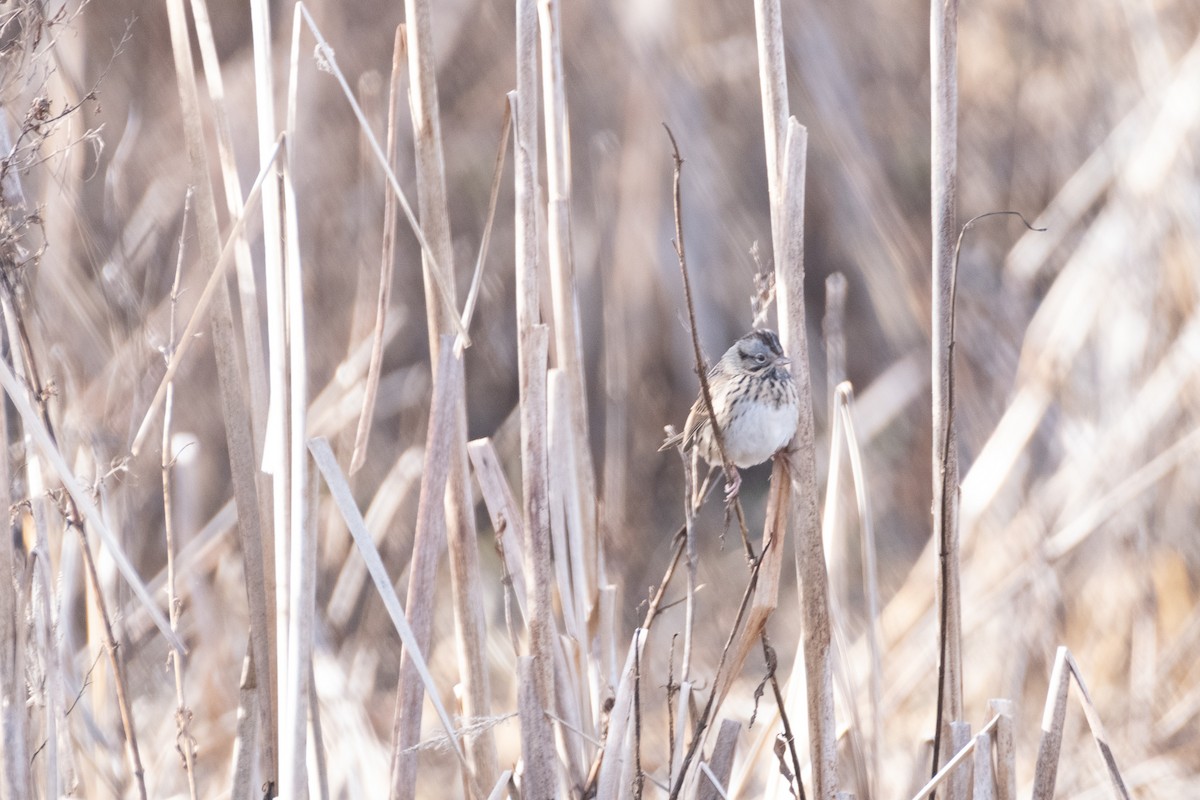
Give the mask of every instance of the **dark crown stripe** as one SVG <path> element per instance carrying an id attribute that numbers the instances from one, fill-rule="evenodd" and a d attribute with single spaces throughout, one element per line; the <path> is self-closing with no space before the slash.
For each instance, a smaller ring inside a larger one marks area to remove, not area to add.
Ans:
<path id="1" fill-rule="evenodd" d="M 777 355 L 782 355 L 783 351 L 779 338 L 773 331 L 766 329 L 754 330 L 754 336 L 760 340 L 770 351 Z"/>

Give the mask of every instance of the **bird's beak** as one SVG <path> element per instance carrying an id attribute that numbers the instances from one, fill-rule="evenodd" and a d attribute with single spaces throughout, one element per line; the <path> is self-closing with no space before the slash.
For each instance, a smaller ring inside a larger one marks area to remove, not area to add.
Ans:
<path id="1" fill-rule="evenodd" d="M 789 367 L 793 361 L 789 357 L 785 356 L 779 356 L 775 361 L 776 366 Z"/>

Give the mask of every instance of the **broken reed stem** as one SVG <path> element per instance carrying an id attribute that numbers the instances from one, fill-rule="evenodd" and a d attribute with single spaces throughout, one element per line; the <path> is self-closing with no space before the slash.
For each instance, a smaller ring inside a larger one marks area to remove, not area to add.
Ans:
<path id="1" fill-rule="evenodd" d="M 166 554 L 168 615 L 172 630 L 178 633 L 180 605 L 176 592 L 175 542 L 170 474 L 174 459 L 172 454 L 171 433 L 174 393 L 173 381 L 168 387 L 163 409 L 163 422 L 161 460 Z M 195 741 L 190 732 L 191 711 L 187 706 L 184 693 L 182 656 L 172 649 L 167 655 L 173 670 L 176 699 L 177 748 L 183 759 L 191 799 L 196 800 L 197 796 L 195 769 Z M 168 361 L 175 344 L 177 311 L 184 254 L 185 234 L 193 191 L 190 186 L 186 192 L 173 282 L 170 295 L 170 309 L 166 357 Z"/>
<path id="2" fill-rule="evenodd" d="M 930 0 L 932 220 L 932 438 L 933 534 L 939 545 L 939 637 L 938 692 L 931 774 L 937 774 L 945 722 L 963 719 L 958 507 L 959 483 L 953 373 L 954 323 L 954 251 L 958 232 L 956 221 L 957 141 L 957 0 Z"/>
<path id="3" fill-rule="evenodd" d="M 458 353 L 471 342 L 464 322 L 455 323 L 456 286 L 446 183 L 446 174 L 433 46 L 432 18 L 429 0 L 406 0 L 405 7 L 410 94 L 420 223 L 427 236 L 433 258 L 423 252 L 422 260 L 432 364 L 438 364 L 440 337 L 457 332 L 462 347 L 455 348 Z M 465 381 L 455 380 L 453 387 L 453 437 L 450 441 L 450 468 L 446 489 L 446 529 L 463 714 L 468 718 L 483 718 L 491 715 L 490 685 L 485 660 L 486 620 L 480 590 L 482 585 L 467 450 L 467 423 Z M 490 786 L 500 772 L 493 731 L 486 729 L 467 740 L 466 747 L 474 781 Z M 444 283 L 445 304 L 439 303 L 435 273 L 440 265 L 445 270 Z"/>

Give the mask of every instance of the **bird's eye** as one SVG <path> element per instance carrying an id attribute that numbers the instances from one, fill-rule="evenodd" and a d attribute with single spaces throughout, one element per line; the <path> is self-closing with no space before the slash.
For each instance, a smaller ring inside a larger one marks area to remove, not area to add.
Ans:
<path id="1" fill-rule="evenodd" d="M 760 364 L 765 363 L 766 359 L 765 355 L 761 353 L 755 355 L 755 361 Z"/>

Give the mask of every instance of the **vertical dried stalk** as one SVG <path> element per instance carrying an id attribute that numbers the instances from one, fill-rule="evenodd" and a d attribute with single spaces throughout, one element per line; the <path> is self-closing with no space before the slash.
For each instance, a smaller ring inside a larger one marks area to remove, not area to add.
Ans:
<path id="1" fill-rule="evenodd" d="M 289 583 L 286 676 L 286 713 L 280 713 L 289 726 L 281 729 L 281 761 L 291 766 L 290 770 L 280 770 L 281 794 L 286 797 L 304 797 L 307 793 L 307 738 L 313 629 L 316 583 L 316 549 L 315 530 L 307 517 L 315 511 L 308 507 L 308 461 L 305 446 L 307 395 L 307 373 L 303 305 L 303 284 L 299 246 L 298 212 L 292 177 L 293 150 L 290 146 L 283 179 L 286 237 L 284 282 L 288 336 L 288 395 L 287 399 L 288 517 Z"/>
<path id="2" fill-rule="evenodd" d="M 975 737 L 975 748 L 972 768 L 973 774 L 971 793 L 972 800 L 995 800 L 995 778 L 992 765 L 992 734 L 982 732 Z"/>
<path id="3" fill-rule="evenodd" d="M 218 381 L 235 497 L 239 508 L 238 523 L 246 556 L 247 587 L 252 613 L 252 625 L 257 621 L 253 612 L 261 606 L 255 599 L 264 591 L 264 578 L 256 573 L 254 554 L 261 552 L 259 501 L 254 450 L 243 397 L 243 376 L 233 332 L 231 305 L 227 285 L 223 279 L 218 281 L 211 316 L 212 338 L 218 369 Z M 182 0 L 167 0 L 179 96 L 183 112 L 185 137 L 191 168 L 191 181 L 196 190 L 197 230 L 202 262 L 216 268 L 220 261 L 220 243 L 214 197 L 209 177 L 195 75 Z M 267 782 L 274 781 L 274 748 L 269 744 L 265 747 L 268 763 Z M 258 662 L 265 665 L 273 662 L 264 652 Z M 266 139 L 273 145 L 274 133 L 272 128 Z M 264 204 L 273 196 L 274 192 L 267 192 Z M 266 709 L 271 708 L 270 701 L 260 704 Z"/>
<path id="4" fill-rule="evenodd" d="M 565 92 L 559 0 L 538 0 L 540 25 L 546 142 L 548 251 L 554 316 L 555 352 L 558 365 L 566 372 L 570 393 L 572 431 L 574 440 L 577 492 L 582 504 L 583 533 L 587 550 L 584 562 L 588 570 L 583 592 L 591 604 L 596 594 L 597 580 L 595 571 L 598 558 L 596 537 L 595 478 L 590 453 L 580 320 L 572 249 L 570 212 L 571 180 L 569 129 Z M 526 104 L 526 109 L 531 111 L 537 106 Z"/>
<path id="5" fill-rule="evenodd" d="M 956 218 L 957 78 L 957 0 L 931 0 L 930 35 L 931 70 L 932 186 L 932 432 L 933 536 L 939 544 L 939 637 L 938 698 L 932 773 L 936 773 L 945 721 L 961 720 L 963 713 L 961 662 L 961 614 L 959 594 L 958 463 L 954 414 L 953 355 L 953 310 L 954 255 L 958 232 Z"/>
<path id="6" fill-rule="evenodd" d="M 2 763 L 4 796 L 14 798 L 29 794 L 32 786 L 26 743 L 27 723 L 24 681 L 24 615 L 17 586 L 15 541 L 13 535 L 6 535 L 0 545 L 0 710 L 3 734 L 0 740 L 0 759 Z M 24 207 L 24 197 L 16 170 L 10 170 L 0 186 L 0 203 L 9 208 Z M 5 457 L 0 460 L 0 486 L 6 487 L 4 501 L 6 505 L 18 499 L 10 471 L 9 459 Z M 7 406 L 0 395 L 0 446 L 4 454 L 10 454 Z M 0 152 L 9 153 L 13 145 L 6 120 L 0 120 Z"/>
<path id="7" fill-rule="evenodd" d="M 796 548 L 797 572 L 801 587 L 801 608 L 804 625 L 803 642 L 814 797 L 820 800 L 832 798 L 837 790 L 836 741 L 832 683 L 832 628 L 829 614 L 828 581 L 819 514 L 812 391 L 808 355 L 804 290 L 803 233 L 807 130 L 792 118 L 788 123 L 782 219 L 784 223 L 785 249 L 776 265 L 781 341 L 792 358 L 800 402 L 798 431 L 790 444 L 792 492 L 790 518 Z"/>
<path id="8" fill-rule="evenodd" d="M 460 381 L 454 384 L 454 436 L 449 446 L 451 461 L 445 498 L 450 563 L 464 715 L 470 719 L 489 715 L 491 706 L 489 680 L 483 653 L 485 645 L 485 617 L 479 590 L 481 586 L 472 496 L 466 447 L 466 404 L 464 384 Z M 410 96 L 417 174 L 419 218 L 437 262 L 446 270 L 446 293 L 452 307 L 455 301 L 455 283 L 436 77 L 434 67 L 431 13 L 428 0 L 406 0 L 407 48 L 411 85 Z M 438 363 L 439 337 L 455 330 L 443 303 L 439 304 L 433 271 L 437 266 L 423 255 L 426 303 L 430 335 L 431 361 Z M 488 728 L 467 742 L 469 758 L 476 778 L 485 785 L 491 785 L 499 772 L 494 737 Z"/>
<path id="9" fill-rule="evenodd" d="M 780 0 L 755 0 L 754 5 L 759 61 L 760 86 L 763 100 L 763 115 L 769 197 L 772 219 L 772 238 L 773 252 L 777 268 L 783 258 L 785 227 L 783 216 L 783 173 L 789 113 L 788 109 L 785 54 L 782 28 Z"/>
<path id="10" fill-rule="evenodd" d="M 173 462 L 171 438 L 174 386 L 173 381 L 168 387 L 163 413 L 163 428 L 161 446 L 161 471 L 163 491 L 164 529 L 166 542 L 168 614 L 172 629 L 178 633 L 180 602 L 176 594 L 175 575 L 175 541 L 170 474 Z M 177 746 L 183 757 L 190 797 L 195 800 L 197 796 L 194 757 L 194 741 L 189 730 L 191 713 L 185 702 L 182 659 L 179 653 L 172 651 L 168 655 L 174 676 L 176 703 Z M 170 297 L 170 310 L 167 347 L 167 360 L 176 340 L 176 316 L 184 254 L 185 233 L 192 192 L 190 188 L 186 195 L 178 248 L 177 260 Z"/>
<path id="11" fill-rule="evenodd" d="M 524 523 L 530 662 L 522 662 L 522 696 L 539 705 L 542 713 L 522 713 L 522 743 L 526 764 L 524 793 L 546 798 L 555 794 L 555 760 L 551 729 L 545 714 L 552 708 L 554 627 L 550 595 L 546 366 L 549 332 L 539 315 L 537 199 L 537 21 L 535 0 L 518 0 L 516 12 L 516 37 L 517 91 L 508 95 L 513 118 L 516 292 L 519 388 L 521 427 L 522 498 Z"/>
<path id="12" fill-rule="evenodd" d="M 1015 707 L 1011 700 L 1003 699 L 994 699 L 989 701 L 989 710 L 997 719 L 995 750 L 997 767 L 995 776 L 997 800 L 1016 800 L 1016 759 L 1013 712 Z"/>
<path id="13" fill-rule="evenodd" d="M 440 343 L 441 359 L 437 369 L 425 453 L 425 466 L 418 506 L 418 517 L 409 574 L 408 592 L 405 606 L 417 648 L 422 653 L 429 652 L 433 627 L 433 597 L 436 592 L 436 573 L 446 532 L 444 496 L 452 466 L 452 446 L 456 425 L 455 419 L 462 364 L 461 359 L 453 357 L 452 336 L 446 335 Z M 415 797 L 417 754 L 408 749 L 419 742 L 424 686 L 413 657 L 406 646 L 401 658 L 392 742 L 391 795 L 393 799 Z"/>
<path id="14" fill-rule="evenodd" d="M 1066 704 L 1069 686 L 1070 670 L 1067 661 L 1067 648 L 1061 645 L 1057 651 L 1048 689 L 1041 727 L 1041 734 L 1031 796 L 1031 800 L 1053 800 L 1066 711 Z"/>

